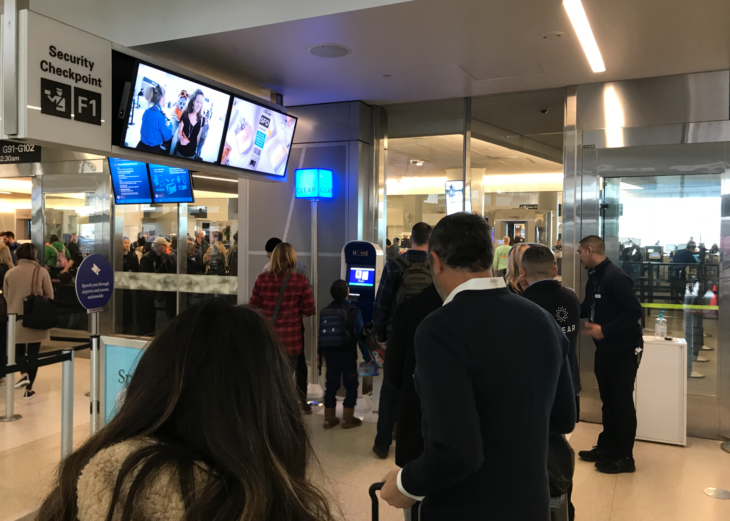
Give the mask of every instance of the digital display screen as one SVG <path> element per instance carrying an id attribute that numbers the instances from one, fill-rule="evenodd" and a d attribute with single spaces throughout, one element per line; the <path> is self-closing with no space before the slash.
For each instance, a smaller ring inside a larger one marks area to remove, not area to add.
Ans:
<path id="1" fill-rule="evenodd" d="M 115 201 L 116 204 L 152 204 L 152 199 L 150 185 L 146 163 L 109 157 L 108 159 L 110 168 Z"/>
<path id="2" fill-rule="evenodd" d="M 152 188 L 154 203 L 190 203 L 194 201 L 193 196 L 193 191 L 189 171 L 185 169 L 153 164 L 149 164 L 149 170 Z"/>
<path id="3" fill-rule="evenodd" d="M 351 286 L 365 286 L 370 287 L 374 286 L 375 280 L 375 268 L 350 268 L 350 271 L 348 283 Z"/>
<path id="4" fill-rule="evenodd" d="M 276 176 L 284 176 L 298 119 L 245 100 L 234 97 L 222 154 L 220 164 L 224 166 L 228 166 Z"/>
<path id="5" fill-rule="evenodd" d="M 124 146 L 138 150 L 216 164 L 219 157 L 227 113 L 231 96 L 226 93 L 140 62 L 137 72 L 124 142 Z"/>

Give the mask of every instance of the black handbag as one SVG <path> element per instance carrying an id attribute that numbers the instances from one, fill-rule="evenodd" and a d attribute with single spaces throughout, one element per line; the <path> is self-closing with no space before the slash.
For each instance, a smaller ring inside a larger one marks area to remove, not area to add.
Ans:
<path id="1" fill-rule="evenodd" d="M 23 319 L 22 324 L 25 328 L 44 330 L 50 329 L 56 326 L 58 322 L 58 314 L 57 307 L 54 301 L 42 295 L 42 286 L 41 284 L 40 295 L 34 293 L 38 279 L 40 267 L 36 267 L 34 271 L 31 288 L 31 294 L 24 299 L 23 306 Z"/>

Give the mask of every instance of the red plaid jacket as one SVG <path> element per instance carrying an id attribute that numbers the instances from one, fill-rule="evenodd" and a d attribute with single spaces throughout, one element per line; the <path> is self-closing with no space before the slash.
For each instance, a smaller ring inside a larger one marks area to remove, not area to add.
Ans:
<path id="1" fill-rule="evenodd" d="M 317 312 L 309 284 L 305 276 L 300 274 L 292 274 L 288 282 L 283 300 L 276 320 L 275 329 L 286 351 L 289 356 L 299 355 L 302 350 L 302 316 L 314 316 Z M 249 303 L 250 307 L 261 310 L 266 317 L 272 317 L 285 276 L 278 277 L 265 272 L 257 277 Z"/>

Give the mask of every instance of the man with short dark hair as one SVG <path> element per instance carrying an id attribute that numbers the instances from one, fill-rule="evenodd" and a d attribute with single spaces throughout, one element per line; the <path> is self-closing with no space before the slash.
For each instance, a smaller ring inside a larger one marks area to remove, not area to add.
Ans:
<path id="1" fill-rule="evenodd" d="M 377 292 L 373 314 L 373 322 L 378 341 L 382 344 L 387 344 L 388 336 L 393 327 L 398 327 L 393 322 L 395 310 L 403 300 L 426 289 L 432 282 L 428 260 L 428 244 L 432 227 L 423 221 L 413 226 L 411 233 L 411 248 L 385 264 Z M 392 443 L 393 433 L 400 405 L 400 394 L 387 377 L 387 353 L 383 381 L 380 394 L 378 414 L 377 434 L 372 451 L 383 460 L 387 457 Z M 405 274 L 409 275 L 407 279 L 403 278 Z"/>
<path id="2" fill-rule="evenodd" d="M 78 237 L 79 237 L 77 233 L 71 233 L 69 241 L 67 247 L 71 256 L 70 260 L 72 260 L 75 267 L 78 268 L 83 260 L 83 256 L 81 252 L 79 243 L 78 242 Z"/>
<path id="3" fill-rule="evenodd" d="M 509 291 L 503 279 L 492 277 L 493 252 L 488 226 L 480 216 L 460 212 L 443 218 L 435 228 L 430 240 L 429 249 L 435 284 L 445 304 L 425 319 L 417 330 L 415 342 L 417 364 L 414 376 L 423 415 L 424 451 L 418 458 L 386 476 L 381 497 L 394 507 L 406 508 L 421 499 L 423 520 L 435 521 L 485 519 L 547 521 L 551 515 L 547 467 L 548 432 L 569 433 L 575 426 L 575 405 L 568 359 L 569 342 L 552 317 L 537 305 Z M 485 334 L 485 320 L 498 325 Z"/>
<path id="4" fill-rule="evenodd" d="M 552 315 L 570 342 L 568 358 L 570 366 L 576 405 L 576 422 L 579 421 L 579 394 L 581 390 L 581 385 L 577 352 L 581 305 L 577 296 L 573 290 L 563 287 L 560 281 L 554 279 L 557 273 L 554 255 L 548 247 L 541 245 L 533 245 L 524 252 L 521 263 L 520 280 L 523 290 L 522 296 L 538 305 Z M 556 479 L 551 482 L 551 495 L 556 496 L 568 494 L 569 504 L 569 520 L 574 520 L 574 509 L 570 498 L 572 490 L 572 470 L 570 475 L 565 475 L 565 469 L 574 469 L 574 452 L 563 436 L 550 434 L 549 457 L 550 475 L 561 476 L 560 480 Z M 553 493 L 553 489 L 560 487 L 564 487 Z M 565 485 L 560 481 L 567 481 L 569 485 Z"/>
<path id="5" fill-rule="evenodd" d="M 589 279 L 586 286 L 585 299 L 581 305 L 581 318 L 588 318 L 582 334 L 592 337 L 596 347 L 594 367 L 602 403 L 603 431 L 599 436 L 597 444 L 592 450 L 578 452 L 582 460 L 595 463 L 596 469 L 605 473 L 615 474 L 635 471 L 633 452 L 637 423 L 633 394 L 636 377 L 643 350 L 642 328 L 639 322 L 642 316 L 642 308 L 633 288 L 633 282 L 624 271 L 606 258 L 604 240 L 597 236 L 588 236 L 581 241 L 578 248 L 580 261 L 588 271 Z"/>
<path id="6" fill-rule="evenodd" d="M 5 231 L 4 234 L 3 239 L 5 243 L 9 249 L 12 257 L 15 264 L 17 263 L 16 251 L 20 245 L 20 243 L 16 242 L 14 233 L 11 231 Z"/>
<path id="7" fill-rule="evenodd" d="M 400 255 L 400 240 L 397 236 L 393 240 L 392 245 L 388 239 L 387 244 L 388 247 L 386 252 L 386 256 L 387 260 L 392 260 L 396 258 Z"/>
<path id="8" fill-rule="evenodd" d="M 698 260 L 694 257 L 697 250 L 697 246 L 695 242 L 690 239 L 685 249 L 677 250 L 672 257 L 670 261 L 669 273 L 670 283 L 670 290 L 673 300 L 677 302 L 682 302 L 686 292 L 687 282 L 687 268 L 692 264 L 698 264 Z"/>

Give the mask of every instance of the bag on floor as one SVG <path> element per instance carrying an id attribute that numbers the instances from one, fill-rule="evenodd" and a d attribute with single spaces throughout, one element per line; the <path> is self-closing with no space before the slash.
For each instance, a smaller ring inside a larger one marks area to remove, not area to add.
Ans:
<path id="1" fill-rule="evenodd" d="M 31 294 L 24 299 L 23 306 L 23 318 L 22 325 L 27 328 L 45 330 L 50 329 L 56 326 L 58 322 L 58 313 L 56 305 L 54 301 L 44 296 L 41 284 L 39 278 L 40 267 L 36 267 L 33 274 L 31 289 Z M 36 292 L 39 283 L 41 287 Z"/>

